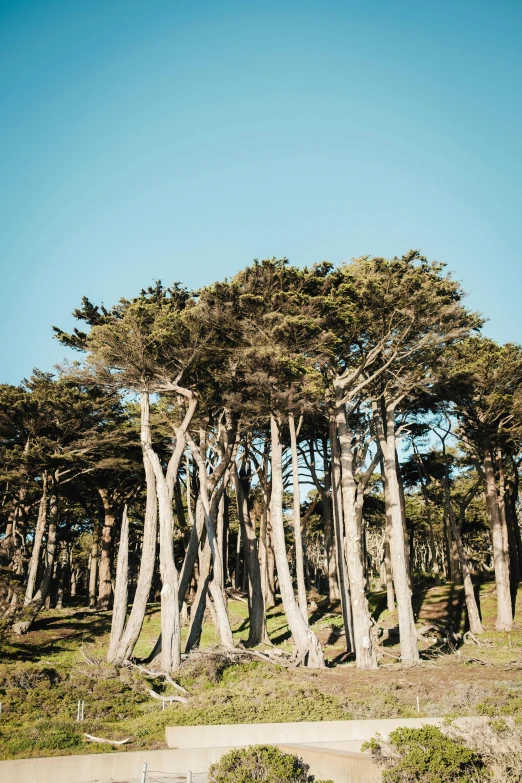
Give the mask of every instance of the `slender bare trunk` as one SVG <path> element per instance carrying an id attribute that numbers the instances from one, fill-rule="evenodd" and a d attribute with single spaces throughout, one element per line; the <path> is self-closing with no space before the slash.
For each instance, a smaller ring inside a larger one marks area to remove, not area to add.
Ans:
<path id="1" fill-rule="evenodd" d="M 225 581 L 225 575 L 226 573 L 224 561 L 224 539 L 225 517 L 225 492 L 223 492 L 219 501 L 217 521 L 217 544 L 221 554 L 221 566 L 222 570 L 221 579 L 224 587 Z"/>
<path id="2" fill-rule="evenodd" d="M 57 580 L 56 599 L 55 608 L 60 610 L 63 606 L 63 601 L 65 593 L 67 571 L 68 567 L 68 541 L 62 538 L 59 542 L 58 547 L 58 552 L 56 576 Z"/>
<path id="3" fill-rule="evenodd" d="M 141 559 L 135 594 L 131 610 L 119 644 L 112 654 L 108 657 L 108 661 L 120 664 L 131 657 L 142 628 L 152 583 L 155 561 L 157 530 L 157 497 L 154 471 L 146 447 L 142 446 L 144 468 L 146 483 L 146 502 Z M 143 392 L 140 399 L 141 417 L 141 443 L 151 445 L 149 395 Z"/>
<path id="4" fill-rule="evenodd" d="M 366 670 L 378 668 L 371 634 L 371 620 L 366 592 L 366 582 L 364 575 L 362 544 L 356 510 L 356 484 L 354 476 L 353 453 L 351 444 L 353 435 L 349 430 L 344 402 L 339 402 L 336 407 L 336 424 L 340 448 L 343 515 L 346 538 L 346 554 L 352 609 L 354 642 L 357 667 Z"/>
<path id="5" fill-rule="evenodd" d="M 259 539 L 259 562 L 261 585 L 263 600 L 266 606 L 267 594 L 267 506 L 265 500 L 265 494 L 263 490 L 263 500 L 260 524 Z"/>
<path id="6" fill-rule="evenodd" d="M 387 600 L 387 610 L 391 612 L 395 611 L 395 594 L 393 582 L 393 572 L 392 567 L 390 542 L 392 533 L 392 527 L 390 514 L 386 513 L 385 544 L 384 559 Z"/>
<path id="7" fill-rule="evenodd" d="M 93 528 L 89 566 L 88 593 L 89 607 L 94 608 L 96 604 L 96 594 L 98 570 L 100 536 L 101 525 L 100 520 L 96 518 L 93 525 Z"/>
<path id="8" fill-rule="evenodd" d="M 329 429 L 331 448 L 331 469 L 332 505 L 335 529 L 337 564 L 339 576 L 342 608 L 347 652 L 355 652 L 351 596 L 349 579 L 346 566 L 344 525 L 341 480 L 341 464 L 337 436 L 335 416 L 331 415 L 329 423 Z"/>
<path id="9" fill-rule="evenodd" d="M 246 490 L 241 477 L 238 472 L 235 462 L 233 462 L 231 470 L 236 494 L 238 515 L 242 532 L 242 536 L 244 543 L 244 564 L 248 577 L 248 592 L 249 630 L 248 645 L 254 646 L 267 640 L 267 634 L 264 603 L 262 590 L 255 528 L 248 505 Z"/>
<path id="10" fill-rule="evenodd" d="M 519 484 L 518 465 L 513 459 L 513 481 L 512 488 L 509 494 L 511 517 L 514 535 L 516 543 L 519 567 L 519 572 L 522 579 L 522 536 L 517 511 L 517 504 L 519 493 Z"/>
<path id="11" fill-rule="evenodd" d="M 409 534 L 407 523 L 404 489 L 401 473 L 397 450 L 395 450 L 395 456 L 397 483 L 399 491 L 400 509 L 402 520 L 402 524 L 404 540 L 404 546 L 407 570 L 408 585 L 411 592 L 413 588 L 413 545 L 410 545 Z"/>
<path id="12" fill-rule="evenodd" d="M 440 570 L 438 562 L 433 526 L 431 511 L 431 505 L 426 485 L 427 479 L 420 455 L 418 452 L 414 440 L 413 442 L 414 452 L 417 464 L 417 470 L 419 478 L 426 511 L 426 519 L 428 527 L 428 538 L 431 561 L 431 565 L 435 580 L 436 585 L 440 585 Z"/>
<path id="13" fill-rule="evenodd" d="M 116 575 L 110 640 L 108 656 L 109 660 L 113 658 L 120 643 L 124 628 L 127 610 L 128 590 L 128 559 L 129 537 L 129 522 L 127 505 L 125 505 L 123 511 L 116 570 Z"/>
<path id="14" fill-rule="evenodd" d="M 47 487 L 48 481 L 47 470 L 42 473 L 42 494 L 40 500 L 37 520 L 30 563 L 29 564 L 27 584 L 24 600 L 25 605 L 29 604 L 33 596 L 40 559 L 41 546 L 47 522 Z"/>
<path id="15" fill-rule="evenodd" d="M 471 575 L 467 558 L 465 552 L 459 527 L 456 522 L 455 515 L 453 510 L 450 506 L 449 513 L 450 523 L 452 528 L 452 532 L 458 553 L 463 580 L 466 605 L 470 630 L 474 634 L 479 634 L 483 632 L 483 628 L 475 596 Z"/>
<path id="16" fill-rule="evenodd" d="M 99 563 L 99 581 L 97 603 L 98 610 L 106 610 L 110 608 L 112 596 L 112 582 L 111 575 L 112 553 L 112 533 L 116 517 L 116 512 L 108 490 L 100 487 L 98 491 L 101 501 L 103 509 L 103 523 L 101 535 L 101 549 Z"/>
<path id="17" fill-rule="evenodd" d="M 210 578 L 211 562 L 211 552 L 206 535 L 203 531 L 203 541 L 199 556 L 199 574 L 196 593 L 194 600 L 191 607 L 190 624 L 185 649 L 186 653 L 199 646 L 201 637 L 204 615 L 207 602 L 207 597 Z"/>
<path id="18" fill-rule="evenodd" d="M 492 451 L 486 448 L 483 465 L 486 500 L 490 524 L 496 585 L 497 603 L 497 610 L 496 631 L 512 631 L 513 618 L 510 588 L 509 567 L 505 552 L 501 518 L 499 510 L 497 490 Z"/>
<path id="19" fill-rule="evenodd" d="M 272 483 L 270 516 L 274 540 L 274 548 L 280 589 L 285 613 L 297 650 L 298 659 L 310 667 L 316 668 L 324 666 L 323 652 L 315 635 L 309 628 L 302 615 L 295 598 L 288 562 L 284 535 L 283 506 L 282 450 L 280 432 L 280 421 L 276 420 L 275 416 L 271 414 L 272 464 Z"/>
<path id="20" fill-rule="evenodd" d="M 233 638 L 224 595 L 223 572 L 221 554 L 219 550 L 209 496 L 209 489 L 205 463 L 199 450 L 188 433 L 186 433 L 186 438 L 193 457 L 197 461 L 199 476 L 201 501 L 203 506 L 206 531 L 214 568 L 213 578 L 209 585 L 209 591 L 214 603 L 216 611 L 221 642 L 224 647 L 229 649 L 234 647 Z"/>
<path id="21" fill-rule="evenodd" d="M 408 581 L 408 574 L 404 538 L 404 532 L 400 501 L 400 493 L 397 476 L 395 427 L 395 408 L 391 405 L 387 406 L 382 402 L 382 420 L 378 415 L 378 404 L 374 402 L 375 424 L 384 458 L 385 482 L 385 500 L 391 523 L 390 545 L 394 584 L 398 608 L 401 652 L 402 663 L 411 664 L 419 659 L 418 643 L 413 612 L 410 587 Z"/>
<path id="22" fill-rule="evenodd" d="M 21 620 L 13 624 L 13 632 L 17 634 L 25 634 L 29 629 L 44 605 L 48 596 L 51 583 L 55 569 L 55 563 L 56 547 L 58 527 L 58 485 L 55 477 L 54 487 L 50 499 L 49 520 L 47 540 L 43 561 L 43 570 L 40 584 L 37 591 L 28 605 L 22 610 L 23 614 Z"/>
<path id="23" fill-rule="evenodd" d="M 308 610 L 304 569 L 303 542 L 301 529 L 299 473 L 297 447 L 297 438 L 294 415 L 291 411 L 288 416 L 291 448 L 292 476 L 293 498 L 293 521 L 295 544 L 296 582 L 297 582 L 298 602 L 299 608 L 306 624 L 308 625 Z"/>
<path id="24" fill-rule="evenodd" d="M 505 558 L 509 568 L 512 604 L 515 605 L 520 577 L 517 546 L 513 528 L 511 524 L 509 504 L 509 497 L 507 492 L 503 458 L 501 449 L 497 450 L 497 458 L 499 469 L 499 509 L 502 525 Z"/>
<path id="25" fill-rule="evenodd" d="M 276 604 L 276 586 L 274 545 L 272 527 L 270 517 L 270 512 L 268 509 L 267 522 L 267 547 L 266 552 L 267 556 L 266 567 L 266 596 L 265 605 L 266 609 L 273 608 Z"/>

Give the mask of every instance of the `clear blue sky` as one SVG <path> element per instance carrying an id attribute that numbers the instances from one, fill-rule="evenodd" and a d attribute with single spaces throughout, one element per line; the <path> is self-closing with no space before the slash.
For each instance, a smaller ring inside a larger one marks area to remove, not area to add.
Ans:
<path id="1" fill-rule="evenodd" d="M 230 275 L 255 257 L 288 256 L 293 263 L 335 262 L 365 253 L 394 256 L 414 246 L 449 265 L 470 293 L 469 304 L 491 318 L 485 331 L 499 341 L 521 340 L 522 226 L 522 1 L 351 0 L 213 2 L 165 0 L 61 0 L 0 0 L 0 381 L 16 383 L 36 366 L 49 370 L 65 353 L 52 337 L 51 324 L 71 328 L 71 312 L 84 294 L 109 305 L 158 279 L 195 286 Z"/>

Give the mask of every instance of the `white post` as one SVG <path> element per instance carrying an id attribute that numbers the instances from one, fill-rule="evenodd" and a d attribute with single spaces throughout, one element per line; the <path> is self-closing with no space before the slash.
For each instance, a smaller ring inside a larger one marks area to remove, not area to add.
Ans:
<path id="1" fill-rule="evenodd" d="M 187 783 L 192 783 L 193 779 L 192 776 L 192 772 L 189 770 L 187 773 Z"/>
<path id="2" fill-rule="evenodd" d="M 82 700 L 81 705 L 81 720 L 83 723 L 84 719 L 84 704 L 85 704 L 84 700 Z"/>
<path id="3" fill-rule="evenodd" d="M 146 783 L 147 771 L 147 763 L 144 763 L 143 765 L 141 779 L 141 783 Z"/>
<path id="4" fill-rule="evenodd" d="M 417 712 L 420 713 L 420 701 L 419 696 L 416 697 L 417 707 Z"/>

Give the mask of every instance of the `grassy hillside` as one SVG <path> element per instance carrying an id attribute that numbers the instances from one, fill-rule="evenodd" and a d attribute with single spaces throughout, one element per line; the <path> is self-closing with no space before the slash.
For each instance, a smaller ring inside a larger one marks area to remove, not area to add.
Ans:
<path id="1" fill-rule="evenodd" d="M 73 606 L 43 614 L 27 637 L 11 639 L 2 654 L 0 669 L 0 758 L 7 758 L 109 751 L 110 746 L 86 742 L 83 732 L 112 739 L 131 737 L 131 741 L 117 750 L 164 747 L 164 726 L 277 721 L 322 720 L 380 717 L 417 716 L 417 695 L 420 701 L 420 715 L 507 714 L 522 715 L 522 589 L 519 594 L 515 630 L 509 635 L 494 632 L 495 600 L 493 583 L 484 583 L 480 590 L 481 609 L 487 629 L 480 646 L 424 642 L 421 666 L 405 669 L 398 661 L 397 637 L 392 633 L 382 644 L 381 668 L 375 672 L 358 672 L 344 653 L 344 637 L 339 634 L 342 626 L 339 611 L 318 601 L 310 620 L 324 647 L 329 667 L 322 671 L 288 668 L 262 662 L 232 663 L 219 655 L 190 659 L 184 663 L 178 680 L 189 692 L 189 702 L 165 707 L 146 692 L 151 686 L 158 692 L 173 693 L 160 679 L 151 682 L 135 669 L 118 670 L 104 663 L 111 615 Z M 450 585 L 425 590 L 415 597 L 419 628 L 433 622 L 457 631 L 464 628 L 463 591 Z M 289 652 L 292 644 L 280 606 L 269 612 L 269 632 L 273 644 Z M 150 605 L 136 655 L 147 655 L 159 631 L 159 606 Z M 242 601 L 229 601 L 229 612 L 236 641 L 245 640 L 248 634 L 247 606 Z M 385 595 L 378 593 L 371 596 L 373 614 L 384 629 L 396 627 L 397 617 L 385 610 Z M 213 625 L 206 622 L 201 648 L 212 648 L 218 641 Z M 76 724 L 77 699 L 85 700 L 85 722 Z M 80 650 L 98 662 L 89 666 Z"/>

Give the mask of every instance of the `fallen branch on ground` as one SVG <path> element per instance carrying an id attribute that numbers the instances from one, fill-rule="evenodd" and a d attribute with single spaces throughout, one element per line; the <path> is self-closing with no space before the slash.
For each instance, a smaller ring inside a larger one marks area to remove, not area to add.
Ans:
<path id="1" fill-rule="evenodd" d="M 159 700 L 171 702 L 175 701 L 183 703 L 188 703 L 188 699 L 180 696 L 167 696 L 156 693 L 153 689 L 148 689 L 149 695 Z"/>
<path id="2" fill-rule="evenodd" d="M 129 737 L 122 740 L 113 740 L 96 737 L 85 733 L 84 735 L 89 741 L 105 744 L 122 745 L 130 741 L 132 739 Z"/>
<path id="3" fill-rule="evenodd" d="M 135 664 L 128 660 L 124 662 L 125 667 L 135 668 L 145 675 L 150 678 L 162 677 L 170 684 L 175 688 L 188 695 L 188 691 L 180 685 L 173 680 L 167 672 L 151 670 L 140 664 Z"/>

